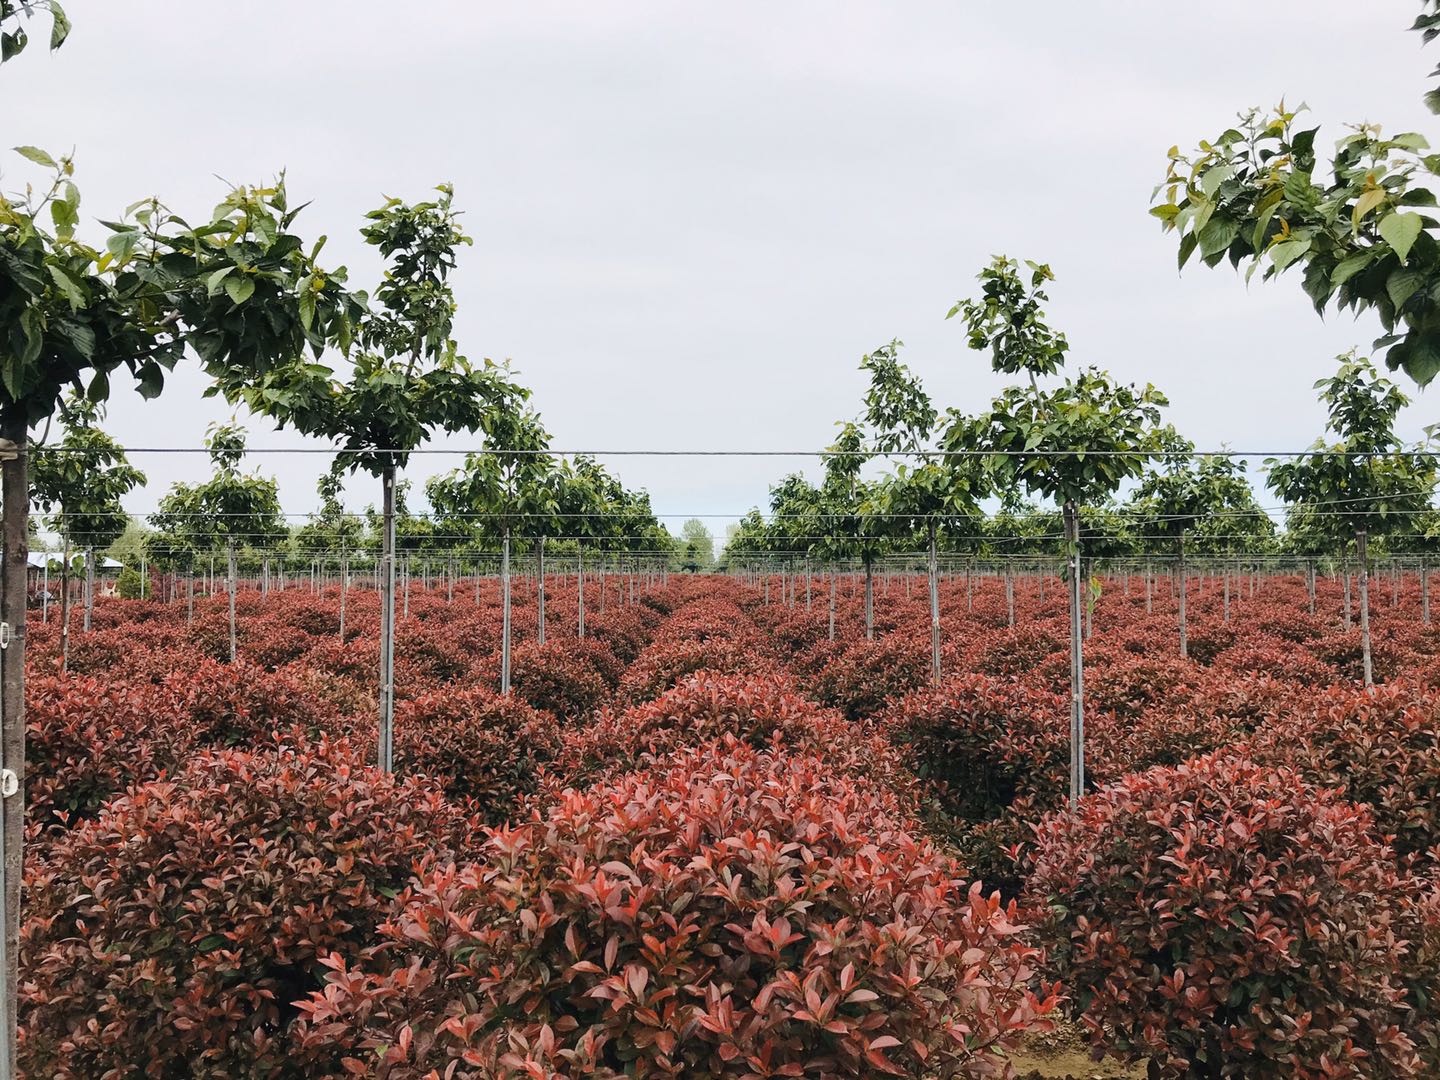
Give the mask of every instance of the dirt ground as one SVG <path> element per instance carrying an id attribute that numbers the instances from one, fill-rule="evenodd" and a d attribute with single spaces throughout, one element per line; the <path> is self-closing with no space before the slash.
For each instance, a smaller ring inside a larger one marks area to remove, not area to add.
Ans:
<path id="1" fill-rule="evenodd" d="M 1021 1051 L 1012 1057 L 1018 1080 L 1146 1080 L 1145 1066 L 1128 1067 L 1119 1062 L 1109 1060 L 1098 1062 L 1092 1060 L 1086 1042 L 1075 1028 L 1063 1024 L 1053 1033 L 1028 1039 L 1022 1046 Z"/>

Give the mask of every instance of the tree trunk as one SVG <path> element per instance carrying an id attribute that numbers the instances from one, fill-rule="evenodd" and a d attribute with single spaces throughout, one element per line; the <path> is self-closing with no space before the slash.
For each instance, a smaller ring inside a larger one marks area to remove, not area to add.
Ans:
<path id="1" fill-rule="evenodd" d="M 510 693 L 511 637 L 511 592 L 510 569 L 510 528 L 506 526 L 503 533 L 502 548 L 501 582 L 502 604 L 502 637 L 500 691 L 502 695 Z"/>
<path id="2" fill-rule="evenodd" d="M 234 664 L 237 654 L 236 605 L 237 579 L 237 569 L 234 539 L 227 539 L 226 551 L 227 567 L 229 642 L 229 662 Z"/>
<path id="3" fill-rule="evenodd" d="M 582 640 L 585 635 L 585 607 L 583 551 L 577 546 L 577 637 Z"/>
<path id="4" fill-rule="evenodd" d="M 1308 613 L 1312 618 L 1315 614 L 1316 606 L 1316 572 L 1314 560 L 1307 560 Z"/>
<path id="5" fill-rule="evenodd" d="M 928 550 L 928 578 L 931 625 L 932 683 L 938 686 L 941 680 L 941 631 L 939 606 L 938 573 L 936 525 L 933 521 L 929 523 Z M 906 578 L 908 588 L 909 574 Z"/>
<path id="6" fill-rule="evenodd" d="M 1431 623 L 1430 612 L 1429 573 L 1426 561 L 1422 556 L 1420 567 L 1420 582 L 1422 617 L 1422 623 L 1427 626 Z"/>
<path id="7" fill-rule="evenodd" d="M 873 567 L 872 563 L 867 560 L 864 565 L 865 573 L 864 606 L 866 636 L 867 640 L 873 640 L 874 634 L 874 623 L 873 614 L 874 610 Z"/>
<path id="8" fill-rule="evenodd" d="M 7 782 L 13 773 L 15 787 L 4 784 L 0 861 L 4 866 L 3 921 L 1 969 L 6 983 L 0 1001 L 0 1054 L 7 1076 L 16 1076 L 15 1054 L 18 1005 L 18 943 L 23 865 L 25 756 L 24 656 L 27 609 L 28 538 L 28 495 L 26 431 L 23 421 L 8 419 L 0 433 L 14 445 L 14 455 L 0 463 L 0 484 L 3 488 L 3 570 L 0 574 L 0 621 L 7 632 L 0 639 L 0 763 Z"/>
<path id="9" fill-rule="evenodd" d="M 1356 540 L 1359 581 L 1359 614 L 1362 650 L 1363 681 L 1366 688 L 1374 687 L 1369 609 L 1368 532 L 1362 529 L 1356 531 Z"/>
<path id="10" fill-rule="evenodd" d="M 396 469 L 393 460 L 382 469 L 382 543 L 380 571 L 381 612 L 380 641 L 380 684 L 378 754 L 379 767 L 385 774 L 393 771 L 394 667 L 396 588 L 395 519 Z"/>
<path id="11" fill-rule="evenodd" d="M 832 644 L 835 640 L 836 618 L 836 600 L 837 584 L 835 572 L 832 567 L 829 573 L 829 620 L 828 639 Z"/>
<path id="12" fill-rule="evenodd" d="M 341 569 L 339 613 L 339 639 L 343 643 L 345 639 L 346 608 L 349 579 L 349 571 L 348 552 L 342 555 Z"/>
<path id="13" fill-rule="evenodd" d="M 1352 627 L 1352 611 L 1351 578 L 1348 560 L 1348 544 L 1345 550 L 1342 550 L 1341 563 L 1343 582 L 1343 623 L 1344 629 L 1347 633 Z"/>
<path id="14" fill-rule="evenodd" d="M 1070 740 L 1070 803 L 1072 810 L 1077 808 L 1084 791 L 1085 780 L 1084 757 L 1084 710 L 1083 701 L 1084 687 L 1083 644 L 1081 634 L 1081 575 L 1082 565 L 1077 508 L 1073 502 L 1067 501 L 1063 509 L 1064 531 L 1068 549 L 1071 619 L 1071 670 L 1072 698 Z"/>
<path id="15" fill-rule="evenodd" d="M 187 569 L 186 582 L 187 627 L 193 625 L 194 607 L 194 574 L 193 569 Z"/>
<path id="16" fill-rule="evenodd" d="M 812 598 L 811 589 L 812 579 L 810 565 L 807 557 L 805 561 L 805 609 L 808 614 L 812 608 Z"/>
<path id="17" fill-rule="evenodd" d="M 69 637 L 69 627 L 71 603 L 71 589 L 70 574 L 72 557 L 70 539 L 67 528 L 63 533 L 63 561 L 61 575 L 62 591 L 60 620 L 61 626 L 61 639 L 62 673 L 68 671 Z"/>
<path id="18" fill-rule="evenodd" d="M 545 537 L 540 537 L 537 542 L 536 552 L 537 594 L 537 644 L 544 646 L 546 639 L 546 604 L 544 559 L 545 545 Z"/>
<path id="19" fill-rule="evenodd" d="M 1007 607 L 1007 623 L 1012 629 L 1016 624 L 1015 596 L 1012 572 L 1007 564 L 1004 574 L 1004 588 Z"/>
<path id="20" fill-rule="evenodd" d="M 87 546 L 84 553 L 85 561 L 84 596 L 84 605 L 82 625 L 82 631 L 87 634 L 91 632 L 94 596 L 94 554 L 93 547 Z"/>
<path id="21" fill-rule="evenodd" d="M 1230 575 L 1227 565 L 1223 572 L 1223 622 L 1228 624 L 1230 620 Z"/>
<path id="22" fill-rule="evenodd" d="M 1147 562 L 1145 572 L 1145 610 L 1147 615 L 1153 614 L 1153 574 L 1151 564 Z"/>
<path id="23" fill-rule="evenodd" d="M 1179 583 L 1178 610 L 1179 620 L 1179 643 L 1180 655 L 1183 660 L 1188 658 L 1187 592 L 1187 579 L 1185 557 L 1185 543 L 1182 535 L 1179 544 L 1179 559 L 1178 563 Z"/>

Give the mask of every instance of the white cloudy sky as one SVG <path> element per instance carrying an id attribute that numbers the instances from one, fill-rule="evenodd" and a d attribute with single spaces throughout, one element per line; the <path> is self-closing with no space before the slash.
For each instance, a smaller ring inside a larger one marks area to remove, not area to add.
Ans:
<path id="1" fill-rule="evenodd" d="M 36 48 L 0 72 L 0 144 L 77 150 L 87 217 L 103 217 L 152 192 L 184 212 L 205 213 L 231 180 L 261 181 L 283 167 L 309 233 L 330 235 L 329 259 L 348 262 L 355 284 L 369 284 L 378 269 L 356 236 L 361 215 L 387 194 L 418 199 L 435 181 L 452 180 L 474 240 L 455 279 L 465 353 L 514 360 L 561 449 L 809 449 L 823 446 L 860 401 L 859 356 L 896 335 L 941 406 L 980 409 L 997 382 L 943 314 L 993 252 L 1047 260 L 1057 269 L 1051 315 L 1069 333 L 1074 358 L 1165 389 L 1174 423 L 1203 447 L 1303 448 L 1324 420 L 1309 388 L 1340 352 L 1376 336 L 1370 320 L 1317 320 L 1295 281 L 1249 289 L 1230 271 L 1174 271 L 1174 244 L 1145 212 L 1168 146 L 1215 134 L 1245 105 L 1305 99 L 1330 139 L 1350 120 L 1381 121 L 1389 130 L 1440 130 L 1419 102 L 1440 47 L 1427 56 L 1407 27 L 1417 8 L 1411 0 L 1217 0 L 1189 13 L 1134 0 L 1010 3 L 599 3 L 316 0 L 235 4 L 172 0 L 69 0 L 74 38 L 53 57 Z M 758 502 L 791 461 L 667 459 L 615 462 L 672 523 L 700 512 L 716 527 Z M 110 427 L 129 445 L 196 445 L 225 407 L 200 400 L 201 379 L 187 372 L 154 404 L 124 397 L 111 408 Z M 310 511 L 320 460 L 275 459 L 287 510 Z M 143 459 L 153 481 L 132 507 L 144 511 L 171 480 L 203 471 L 201 459 Z M 1404 421 L 1411 436 L 1437 417 L 1424 397 Z M 295 437 L 255 426 L 255 445 L 295 445 Z M 0 185 L 22 184 L 25 164 L 9 154 Z M 365 479 L 351 482 L 352 507 L 374 499 Z M 451 463 L 428 457 L 411 467 L 414 480 Z"/>

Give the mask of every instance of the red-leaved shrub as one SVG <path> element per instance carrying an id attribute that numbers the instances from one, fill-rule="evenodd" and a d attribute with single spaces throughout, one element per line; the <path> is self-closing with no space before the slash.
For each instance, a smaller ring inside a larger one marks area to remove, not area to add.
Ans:
<path id="1" fill-rule="evenodd" d="M 429 859 L 453 859 L 471 824 L 440 795 L 416 780 L 398 780 L 362 766 L 346 748 L 321 744 L 312 753 L 278 749 L 252 754 L 230 751 L 203 754 L 174 780 L 149 783 L 110 803 L 99 816 L 59 837 L 29 876 L 20 950 L 22 981 L 20 1062 L 24 1075 L 62 1080 L 94 1080 L 101 1077 L 279 1077 L 295 1075 L 287 1037 L 294 1004 L 322 983 L 321 956 L 357 956 L 416 869 Z"/>
<path id="2" fill-rule="evenodd" d="M 448 797 L 471 801 L 487 821 L 496 823 L 509 819 L 522 798 L 536 791 L 542 770 L 559 757 L 563 747 L 560 725 L 552 715 L 538 710 L 514 695 L 502 696 L 486 688 L 440 691 L 397 705 L 394 736 L 395 762 L 400 771 L 418 770 L 439 780 Z"/>
<path id="3" fill-rule="evenodd" d="M 1377 826 L 1400 854 L 1422 853 L 1440 844 L 1440 692 L 1398 684 L 1389 684 L 1368 690 L 1336 686 L 1296 698 L 1289 709 L 1274 718 L 1254 736 L 1248 752 L 1255 760 L 1292 766 L 1307 781 L 1318 786 L 1340 788 L 1350 800 L 1368 805 Z"/>
<path id="4" fill-rule="evenodd" d="M 1153 1059 L 1165 1076 L 1270 1078 L 1407 1077 L 1422 1075 L 1414 1043 L 1404 1029 L 1412 1020 L 1404 979 L 1414 957 L 1401 937 L 1412 885 L 1399 875 L 1393 852 L 1373 837 L 1368 814 L 1330 792 L 1310 787 L 1296 775 L 1221 753 L 1132 776 L 1084 800 L 1078 813 L 1052 815 L 1040 825 L 1028 901 L 1039 915 L 1053 965 L 1098 1049 L 1133 1060 Z"/>
<path id="5" fill-rule="evenodd" d="M 1043 1027 L 1055 998 L 1032 982 L 1038 955 L 1023 939 L 1012 910 L 960 881 L 958 867 L 911 832 L 909 823 L 885 791 L 838 774 L 814 757 L 753 750 L 731 740 L 586 793 L 571 792 L 543 818 L 491 835 L 487 863 L 430 874 L 385 932 L 390 946 L 372 959 L 370 973 L 337 958 L 331 983 L 307 1004 L 306 1048 L 334 1062 L 334 1074 L 382 1076 L 389 1080 L 607 1076 L 1002 1076 L 1009 1069 L 1001 1054 L 1025 1031 Z"/>

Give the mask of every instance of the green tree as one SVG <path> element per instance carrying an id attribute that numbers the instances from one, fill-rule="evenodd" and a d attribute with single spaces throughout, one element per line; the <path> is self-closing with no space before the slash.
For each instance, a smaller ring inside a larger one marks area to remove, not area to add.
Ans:
<path id="1" fill-rule="evenodd" d="M 30 479 L 32 503 L 50 516 L 50 526 L 60 535 L 63 549 L 61 617 L 62 671 L 68 669 L 71 553 L 73 544 L 81 548 L 85 576 L 83 630 L 88 633 L 92 624 L 95 552 L 108 547 L 124 533 L 130 521 L 121 504 L 127 494 L 146 480 L 144 474 L 130 465 L 122 447 L 98 426 L 103 417 L 103 407 L 73 393 L 62 405 L 60 413 L 63 435 L 58 445 L 48 448 L 34 447 L 35 462 Z"/>
<path id="2" fill-rule="evenodd" d="M 709 571 L 713 566 L 715 558 L 713 534 L 703 522 L 692 517 L 683 523 L 681 529 L 680 543 L 677 553 L 681 568 L 693 573 Z"/>
<path id="3" fill-rule="evenodd" d="M 556 465 L 548 452 L 549 438 L 536 414 L 527 407 L 497 409 L 487 423 L 487 444 L 480 453 L 468 454 L 462 467 L 427 483 L 427 495 L 440 520 L 457 533 L 469 528 L 501 543 L 502 637 L 500 692 L 507 695 L 510 690 L 511 622 L 510 554 L 512 538 L 518 534 L 538 540 L 554 521 L 559 509 L 556 485 L 550 480 Z"/>
<path id="4" fill-rule="evenodd" d="M 1352 537 L 1355 542 L 1359 572 L 1359 609 L 1365 686 L 1373 685 L 1368 592 L 1368 538 L 1385 533 L 1430 510 L 1437 477 L 1434 457 L 1405 446 L 1394 431 L 1396 418 L 1409 399 L 1390 381 L 1377 373 L 1371 361 L 1351 354 L 1341 357 L 1338 373 L 1315 384 L 1328 411 L 1327 431 L 1338 438 L 1333 443 L 1321 438 L 1305 456 L 1285 461 L 1268 460 L 1267 486 L 1288 504 L 1307 507 L 1307 527 L 1332 539 L 1343 555 Z"/>
<path id="5" fill-rule="evenodd" d="M 158 504 L 157 512 L 151 516 L 151 525 L 172 544 L 193 551 L 224 550 L 227 572 L 229 639 L 228 656 L 233 664 L 237 653 L 236 603 L 237 577 L 237 548 L 244 545 L 260 548 L 272 547 L 286 536 L 275 480 L 240 471 L 246 447 L 245 430 L 233 424 L 212 426 L 206 440 L 213 472 L 211 478 L 199 484 L 177 482 Z"/>
<path id="6" fill-rule="evenodd" d="M 1116 383 L 1107 373 L 1091 367 L 1051 389 L 1041 389 L 1038 379 L 1061 370 L 1068 348 L 1064 335 L 1049 329 L 1042 306 L 1048 297 L 1043 288 L 1054 277 L 1048 266 L 1027 262 L 1028 277 L 1013 260 L 999 256 L 979 275 L 983 290 L 979 300 L 960 300 L 949 313 L 963 316 L 971 349 L 991 351 L 992 368 L 1006 373 L 1026 372 L 1029 385 L 1008 387 L 995 397 L 988 413 L 968 422 L 952 424 L 941 439 L 944 450 L 985 453 L 993 482 L 1000 491 L 1022 487 L 1029 493 L 1055 501 L 1062 509 L 1069 566 L 1072 672 L 1071 763 L 1071 802 L 1076 805 L 1084 790 L 1084 741 L 1082 611 L 1082 556 L 1078 507 L 1108 500 L 1125 481 L 1139 476 L 1158 445 L 1157 425 L 1166 399 L 1150 384 L 1141 389 Z"/>
<path id="7" fill-rule="evenodd" d="M 1188 658 L 1187 593 L 1186 555 L 1189 542 L 1198 537 L 1203 548 L 1212 549 L 1219 540 L 1227 550 L 1235 529 L 1259 530 L 1261 520 L 1268 526 L 1270 520 L 1256 505 L 1254 494 L 1244 474 L 1244 463 L 1226 456 L 1210 455 L 1195 456 L 1193 443 L 1169 429 L 1162 434 L 1163 456 L 1146 472 L 1136 490 L 1132 508 L 1144 516 L 1143 527 L 1147 534 L 1168 538 L 1178 559 L 1178 618 L 1180 655 Z"/>
<path id="8" fill-rule="evenodd" d="M 338 633 L 340 640 L 344 641 L 351 555 L 361 548 L 364 538 L 364 525 L 359 517 L 346 511 L 343 502 L 345 472 L 338 461 L 317 479 L 316 489 L 319 500 L 319 511 L 291 535 L 292 546 L 307 558 L 319 558 L 325 566 L 333 559 L 338 561 L 341 581 L 338 621 Z"/>
<path id="9" fill-rule="evenodd" d="M 938 579 L 939 533 L 967 527 L 980 515 L 979 501 L 989 493 L 988 478 L 976 458 L 969 455 L 925 456 L 932 446 L 938 414 L 921 383 L 898 358 L 899 340 L 863 358 L 861 366 L 872 379 L 865 400 L 865 420 L 873 434 L 874 446 L 883 454 L 913 455 L 913 464 L 898 463 L 894 472 L 870 488 L 874 514 L 893 543 L 904 544 L 918 533 L 925 537 L 931 630 L 932 682 L 938 686 L 941 679 L 941 630 Z M 973 429 L 973 421 L 951 410 L 945 428 L 965 431 Z"/>
<path id="10" fill-rule="evenodd" d="M 336 441 L 343 468 L 366 471 L 381 480 L 381 637 L 378 761 L 389 772 L 393 759 L 395 587 L 396 575 L 395 501 L 397 477 L 411 453 L 434 432 L 480 431 L 513 400 L 526 396 L 493 362 L 474 367 L 460 353 L 451 335 L 455 305 L 449 281 L 459 247 L 471 242 L 460 229 L 450 185 L 440 185 L 437 198 L 411 205 L 392 198 L 369 214 L 361 236 L 386 259 L 387 270 L 373 297 L 345 297 L 347 303 L 326 322 L 328 278 L 313 282 L 303 294 L 297 331 L 334 341 L 347 352 L 352 341 L 346 328 L 354 324 L 356 348 L 347 380 L 338 381 L 330 368 L 297 356 L 263 368 L 219 362 L 206 364 L 218 393 L 301 433 Z"/>
<path id="11" fill-rule="evenodd" d="M 1440 171 L 1440 155 L 1430 154 L 1427 139 L 1414 132 L 1385 137 L 1377 124 L 1356 125 L 1338 144 L 1332 160 L 1323 164 L 1314 150 L 1319 128 L 1297 127 L 1299 112 L 1282 104 L 1269 113 L 1251 108 L 1232 126 L 1187 155 L 1172 147 L 1169 167 L 1151 212 L 1178 235 L 1181 268 L 1196 254 L 1210 267 L 1223 261 L 1269 280 L 1295 265 L 1303 269 L 1302 286 L 1321 316 L 1333 305 L 1341 310 L 1374 311 L 1386 333 L 1375 342 L 1390 370 L 1402 370 L 1423 387 L 1440 371 L 1440 244 L 1436 237 L 1437 219 L 1426 211 L 1437 204 L 1432 180 Z M 1427 0 L 1414 26 L 1428 42 L 1440 33 L 1440 4 Z M 1432 110 L 1440 106 L 1440 89 L 1426 95 Z"/>

